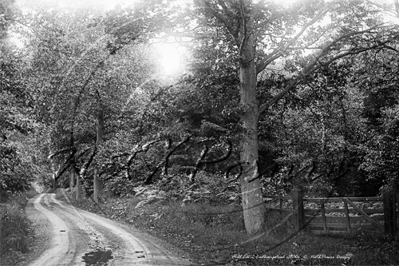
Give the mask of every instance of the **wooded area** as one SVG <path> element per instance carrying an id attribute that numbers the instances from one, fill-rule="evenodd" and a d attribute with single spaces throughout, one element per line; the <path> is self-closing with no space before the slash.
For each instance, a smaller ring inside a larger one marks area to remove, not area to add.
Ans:
<path id="1" fill-rule="evenodd" d="M 211 196 L 236 200 L 242 203 L 246 231 L 251 234 L 261 230 L 267 216 L 263 195 L 289 195 L 297 188 L 310 197 L 381 196 L 383 192 L 397 191 L 399 162 L 399 60 L 398 1 L 365 1 L 305 0 L 299 1 L 199 0 L 183 3 L 179 1 L 136 1 L 131 5 L 99 6 L 95 8 L 76 3 L 68 7 L 53 5 L 42 6 L 10 0 L 0 0 L 0 194 L 24 190 L 33 184 L 39 187 L 51 187 L 53 181 L 63 187 L 73 186 L 77 197 L 84 195 L 100 201 L 102 197 L 134 194 L 134 187 L 153 184 L 163 191 L 191 191 L 205 186 L 203 176 L 220 187 L 220 194 Z M 155 45 L 165 46 L 171 42 L 185 49 L 186 68 L 176 76 L 166 76 L 154 49 Z M 183 200 L 188 195 L 178 192 L 178 199 Z"/>

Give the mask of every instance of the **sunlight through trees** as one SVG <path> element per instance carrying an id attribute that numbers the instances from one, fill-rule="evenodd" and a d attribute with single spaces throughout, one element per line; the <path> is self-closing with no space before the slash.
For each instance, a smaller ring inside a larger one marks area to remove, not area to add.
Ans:
<path id="1" fill-rule="evenodd" d="M 179 186 L 195 188 L 197 174 L 216 179 L 226 187 L 221 194 L 230 189 L 242 207 L 246 231 L 251 235 L 261 231 L 268 216 L 263 204 L 264 193 L 287 194 L 297 188 L 313 195 L 375 195 L 386 188 L 397 186 L 396 162 L 397 158 L 397 80 L 398 23 L 387 22 L 386 15 L 397 16 L 396 2 L 307 0 L 280 2 L 276 1 L 212 0 L 178 1 L 122 1 L 115 4 L 105 1 L 71 1 L 21 1 L 3 1 L 0 6 L 1 74 L 0 144 L 2 149 L 0 187 L 4 190 L 23 190 L 32 179 L 47 186 L 53 176 L 60 187 L 78 183 L 69 180 L 78 178 L 86 195 L 95 195 L 96 201 L 107 195 L 130 194 L 135 186 L 152 184 L 168 192 Z"/>

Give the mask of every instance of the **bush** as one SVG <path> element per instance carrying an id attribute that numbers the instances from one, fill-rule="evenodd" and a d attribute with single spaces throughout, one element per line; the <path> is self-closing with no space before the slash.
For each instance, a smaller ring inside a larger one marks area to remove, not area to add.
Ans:
<path id="1" fill-rule="evenodd" d="M 134 189 L 134 182 L 131 181 L 125 178 L 119 177 L 107 181 L 104 191 L 110 193 L 110 196 L 115 196 L 119 197 L 134 194 L 133 187 Z"/>
<path id="2" fill-rule="evenodd" d="M 157 184 L 160 190 L 165 192 L 168 199 L 181 200 L 185 202 L 202 203 L 206 203 L 212 205 L 223 205 L 238 202 L 239 196 L 238 189 L 235 183 L 228 183 L 221 175 L 215 174 L 211 174 L 201 171 L 197 173 L 194 182 L 191 182 L 187 176 L 181 175 L 177 175 L 172 178 L 162 180 Z"/>
<path id="3" fill-rule="evenodd" d="M 27 192 L 25 193 L 21 193 L 10 195 L 7 203 L 0 205 L 0 246 L 0 261 L 1 261 L 8 265 L 12 265 L 19 260 L 19 254 L 24 253 L 28 251 L 28 244 L 32 235 L 31 224 L 24 211 L 24 208 L 28 200 L 27 196 L 33 196 L 33 192 Z"/>
<path id="4" fill-rule="evenodd" d="M 27 190 L 30 186 L 30 182 L 32 178 L 31 167 L 23 162 L 18 156 L 17 151 L 13 148 L 8 147 L 6 146 L 0 145 L 0 190 L 5 191 L 14 192 L 23 191 Z"/>
<path id="5" fill-rule="evenodd" d="M 13 203 L 13 204 L 8 205 L 0 212 L 1 218 L 0 237 L 3 241 L 0 241 L 0 249 L 3 252 L 12 251 L 27 252 L 27 240 L 30 230 L 31 225 L 24 212 L 17 204 Z"/>

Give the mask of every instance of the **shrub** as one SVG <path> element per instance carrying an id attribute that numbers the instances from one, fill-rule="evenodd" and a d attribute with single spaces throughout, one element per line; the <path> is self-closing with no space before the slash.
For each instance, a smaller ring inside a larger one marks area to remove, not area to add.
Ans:
<path id="1" fill-rule="evenodd" d="M 3 191 L 15 192 L 27 190 L 30 186 L 30 182 L 32 178 L 31 167 L 23 162 L 18 156 L 18 154 L 15 148 L 11 148 L 7 146 L 0 145 L 0 190 Z M 5 193 L 0 193 L 3 197 Z"/>
<path id="2" fill-rule="evenodd" d="M 30 223 L 25 214 L 23 210 L 16 204 L 12 204 L 5 207 L 1 214 L 1 220 L 0 237 L 3 241 L 0 241 L 0 250 L 7 252 L 11 250 L 13 251 L 26 252 L 27 250 L 27 239 L 30 229 Z"/>
<path id="3" fill-rule="evenodd" d="M 119 177 L 112 179 L 107 182 L 105 188 L 105 192 L 109 192 L 112 196 L 118 196 L 116 197 L 124 196 L 132 194 L 134 194 L 133 187 L 134 189 L 134 182 L 131 181 L 125 178 Z"/>
<path id="4" fill-rule="evenodd" d="M 28 244 L 32 235 L 31 224 L 24 211 L 24 208 L 28 200 L 27 196 L 31 197 L 31 196 L 35 195 L 31 192 L 24 193 L 15 193 L 9 196 L 7 203 L 0 205 L 0 246 L 0 261 L 4 262 L 11 265 L 18 261 L 19 253 L 24 253 L 28 251 Z"/>

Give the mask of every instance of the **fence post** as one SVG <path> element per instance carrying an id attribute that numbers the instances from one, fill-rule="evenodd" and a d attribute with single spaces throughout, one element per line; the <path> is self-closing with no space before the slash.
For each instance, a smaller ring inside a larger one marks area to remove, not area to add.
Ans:
<path id="1" fill-rule="evenodd" d="M 383 193 L 383 197 L 384 217 L 384 225 L 385 233 L 394 236 L 397 234 L 397 223 L 396 218 L 397 220 L 396 207 L 396 193 L 391 191 L 387 192 L 389 191 Z"/>
<path id="2" fill-rule="evenodd" d="M 345 211 L 346 221 L 347 233 L 350 234 L 351 232 L 350 218 L 349 213 L 348 204 L 346 200 L 345 201 L 345 197 L 343 201 L 344 205 L 344 209 Z"/>
<path id="3" fill-rule="evenodd" d="M 292 196 L 293 203 L 293 207 L 295 211 L 296 215 L 297 227 L 298 230 L 303 230 L 304 224 L 304 220 L 305 218 L 304 213 L 303 196 L 303 192 L 300 190 L 294 190 Z"/>
<path id="4" fill-rule="evenodd" d="M 325 202 L 323 199 L 321 202 L 321 212 L 323 224 L 323 229 L 324 233 L 327 233 L 328 231 L 327 224 L 327 220 L 325 212 Z"/>

